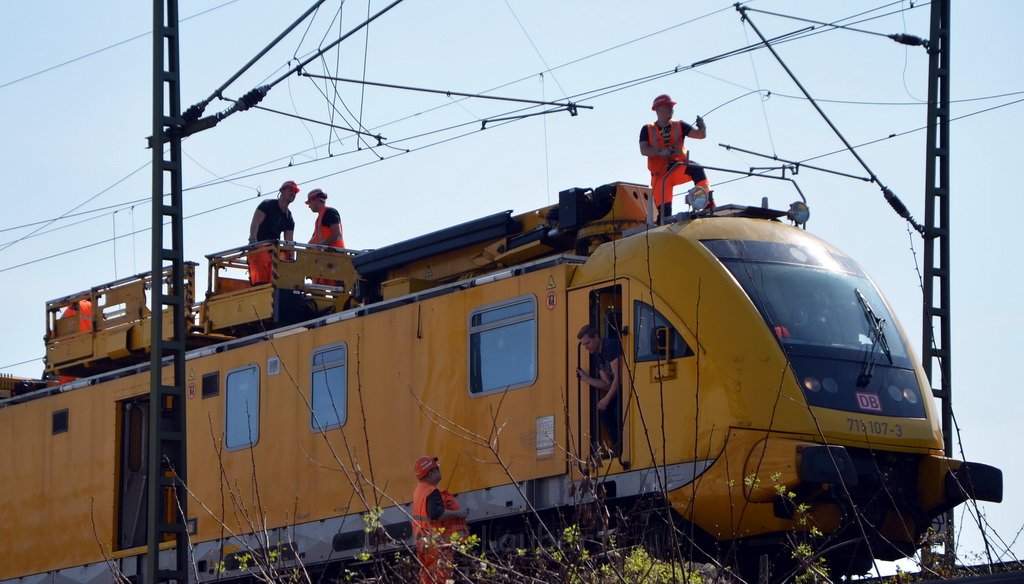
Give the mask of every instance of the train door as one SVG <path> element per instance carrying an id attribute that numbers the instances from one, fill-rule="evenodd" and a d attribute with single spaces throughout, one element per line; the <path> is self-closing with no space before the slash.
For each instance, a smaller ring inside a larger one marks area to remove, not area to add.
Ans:
<path id="1" fill-rule="evenodd" d="M 120 481 L 118 489 L 118 549 L 126 549 L 147 545 L 147 476 L 149 399 L 140 398 L 121 402 L 121 410 L 119 418 L 121 439 L 119 457 Z"/>
<path id="2" fill-rule="evenodd" d="M 631 443 L 628 411 L 630 391 L 630 351 L 620 349 L 628 344 L 628 312 L 623 311 L 623 298 L 628 297 L 627 280 L 619 280 L 612 284 L 607 283 L 571 291 L 569 300 L 568 343 L 570 382 L 570 435 L 576 440 L 569 448 L 578 454 L 580 461 L 590 461 L 603 466 L 605 461 L 614 460 L 620 464 L 629 458 Z M 620 346 L 619 373 L 620 386 L 617 398 L 602 413 L 598 405 L 605 392 L 580 381 L 575 374 L 577 367 L 595 377 L 601 375 L 598 369 L 599 359 L 586 351 L 577 339 L 577 333 L 586 323 L 595 326 L 604 344 L 610 340 Z"/>

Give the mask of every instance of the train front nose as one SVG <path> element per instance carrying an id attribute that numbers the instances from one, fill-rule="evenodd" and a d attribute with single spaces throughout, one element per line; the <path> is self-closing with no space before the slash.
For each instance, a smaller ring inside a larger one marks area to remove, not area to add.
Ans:
<path id="1" fill-rule="evenodd" d="M 842 509 L 846 525 L 837 526 L 839 531 L 852 528 L 854 518 L 867 520 L 861 524 L 873 526 L 866 534 L 877 559 L 891 560 L 914 553 L 922 535 L 937 517 L 969 499 L 992 502 L 1002 502 L 1002 474 L 999 469 L 985 464 L 961 461 L 937 456 L 888 453 L 830 445 L 803 445 L 798 448 L 797 476 L 801 486 L 795 492 L 808 493 L 807 502 L 825 508 L 834 505 Z M 777 505 L 776 514 L 789 514 L 793 505 Z"/>
<path id="2" fill-rule="evenodd" d="M 962 461 L 936 456 L 925 456 L 919 464 L 919 505 L 934 517 L 945 512 L 970 499 L 997 503 L 1002 501 L 1003 493 L 1003 479 L 1001 469 L 981 463 Z"/>

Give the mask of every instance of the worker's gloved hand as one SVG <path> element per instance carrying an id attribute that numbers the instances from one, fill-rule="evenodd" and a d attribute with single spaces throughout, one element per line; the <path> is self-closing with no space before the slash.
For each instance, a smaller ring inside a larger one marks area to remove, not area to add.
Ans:
<path id="1" fill-rule="evenodd" d="M 697 116 L 696 121 L 696 127 L 699 129 L 703 129 L 706 127 L 703 119 L 701 116 Z"/>

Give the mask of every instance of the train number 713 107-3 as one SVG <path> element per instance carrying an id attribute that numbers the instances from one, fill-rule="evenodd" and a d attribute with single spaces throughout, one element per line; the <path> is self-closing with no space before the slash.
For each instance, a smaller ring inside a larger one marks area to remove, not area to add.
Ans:
<path id="1" fill-rule="evenodd" d="M 902 437 L 903 433 L 901 424 L 891 424 L 887 422 L 877 421 L 869 421 L 858 418 L 847 418 L 848 430 L 854 432 L 861 434 L 867 434 L 883 436 L 891 435 L 897 437 Z"/>

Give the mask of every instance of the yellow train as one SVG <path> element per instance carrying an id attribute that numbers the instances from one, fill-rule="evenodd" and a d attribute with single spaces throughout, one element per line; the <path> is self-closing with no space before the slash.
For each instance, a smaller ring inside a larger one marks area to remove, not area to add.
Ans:
<path id="1" fill-rule="evenodd" d="M 504 212 L 370 252 L 351 252 L 275 243 L 274 282 L 252 288 L 244 280 L 246 247 L 209 256 L 210 290 L 190 315 L 192 349 L 187 357 L 188 514 L 197 582 L 243 577 L 242 551 L 272 549 L 279 565 L 346 563 L 364 551 L 380 549 L 363 523 L 368 510 L 379 509 L 379 522 L 398 541 L 409 537 L 409 503 L 414 485 L 411 463 L 421 453 L 439 456 L 449 490 L 457 494 L 485 548 L 498 554 L 536 543 L 541 522 L 587 523 L 595 506 L 609 510 L 601 529 L 642 535 L 653 545 L 682 540 L 690 551 L 735 562 L 748 575 L 761 557 L 788 559 L 787 536 L 816 527 L 836 569 L 855 573 L 873 559 L 893 559 L 912 553 L 934 518 L 968 499 L 1001 501 L 1002 477 L 998 468 L 946 458 L 928 382 L 880 292 L 851 258 L 770 209 L 726 206 L 682 215 L 664 226 L 646 225 L 647 187 L 617 182 L 597 188 L 564 190 L 557 205 L 520 215 Z M 0 582 L 109 582 L 112 570 L 130 577 L 139 574 L 145 552 L 149 317 L 144 274 L 47 303 L 47 369 L 65 383 L 4 380 L 0 412 Z M 591 367 L 575 333 L 588 322 L 622 345 L 621 442 L 611 445 L 597 418 L 595 392 L 577 379 L 576 367 Z M 89 330 L 80 330 L 62 311 L 85 299 L 94 306 Z M 682 537 L 667 538 L 670 523 Z"/>

